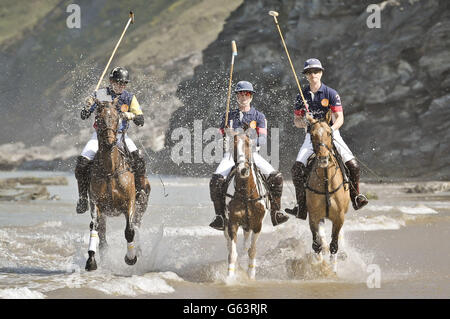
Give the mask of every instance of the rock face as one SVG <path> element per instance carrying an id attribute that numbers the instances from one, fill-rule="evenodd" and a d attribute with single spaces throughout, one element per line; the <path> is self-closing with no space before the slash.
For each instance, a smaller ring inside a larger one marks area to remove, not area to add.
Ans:
<path id="1" fill-rule="evenodd" d="M 12 178 L 0 179 L 0 201 L 19 201 L 40 200 L 59 199 L 58 195 L 51 196 L 46 187 L 49 185 L 68 185 L 68 180 L 64 177 L 47 177 L 43 178 L 31 177 L 20 177 L 18 178 Z"/>
<path id="2" fill-rule="evenodd" d="M 166 145 L 175 146 L 170 133 L 177 128 L 186 127 L 193 131 L 194 120 L 202 120 L 203 128 L 217 127 L 226 105 L 226 94 L 231 56 L 231 41 L 236 40 L 238 49 L 233 78 L 235 83 L 240 80 L 247 80 L 253 83 L 257 92 L 252 104 L 266 114 L 270 128 L 279 128 L 280 169 L 289 176 L 291 167 L 303 140 L 304 131 L 293 127 L 293 106 L 298 90 L 272 17 L 267 14 L 270 9 L 280 12 L 278 19 L 297 73 L 300 77 L 304 61 L 311 57 L 319 58 L 326 69 L 322 79 L 324 83 L 336 89 L 340 95 L 344 105 L 345 123 L 341 130 L 342 136 L 356 156 L 379 176 L 372 176 L 362 165 L 363 175 L 375 178 L 391 176 L 450 179 L 450 107 L 450 2 L 442 0 L 418 1 L 385 1 L 379 5 L 381 28 L 369 28 L 367 22 L 373 11 L 365 11 L 373 1 L 328 0 L 296 1 L 249 0 L 232 13 L 218 39 L 203 51 L 203 64 L 196 68 L 192 79 L 182 82 L 177 93 L 183 105 L 172 115 L 169 132 L 166 136 Z M 216 165 L 198 165 L 188 164 L 178 166 L 178 172 L 188 171 L 208 175 L 212 173 Z M 302 77 L 299 81 L 304 85 L 308 82 Z"/>

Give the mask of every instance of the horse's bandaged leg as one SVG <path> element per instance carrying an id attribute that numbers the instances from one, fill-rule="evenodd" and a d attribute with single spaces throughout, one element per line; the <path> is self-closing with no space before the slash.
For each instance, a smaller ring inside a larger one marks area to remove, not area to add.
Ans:
<path id="1" fill-rule="evenodd" d="M 329 250 L 329 248 L 326 240 L 325 223 L 324 221 L 320 221 L 318 228 L 318 233 L 322 243 L 322 249 L 326 251 L 325 252 Z"/>
<path id="2" fill-rule="evenodd" d="M 260 234 L 261 233 L 252 233 L 251 244 L 251 246 L 248 253 L 249 258 L 248 271 L 248 275 L 250 279 L 254 279 L 255 278 L 256 270 L 256 243 Z"/>
<path id="3" fill-rule="evenodd" d="M 94 230 L 91 230 L 90 232 L 90 236 L 89 247 L 88 251 L 91 251 L 95 253 L 97 248 L 98 242 L 99 244 L 99 239 L 98 232 Z"/>
<path id="4" fill-rule="evenodd" d="M 132 242 L 128 242 L 127 245 L 127 257 L 131 260 L 133 260 L 135 258 L 136 254 L 136 247 L 134 241 Z"/>
<path id="5" fill-rule="evenodd" d="M 234 240 L 230 240 L 228 247 L 229 247 L 228 266 L 228 278 L 231 278 L 235 276 L 236 266 L 237 256 L 238 258 L 237 252 L 236 241 Z"/>
<path id="6" fill-rule="evenodd" d="M 334 273 L 337 273 L 337 255 L 335 254 L 331 254 L 330 257 L 330 262 L 332 269 Z"/>

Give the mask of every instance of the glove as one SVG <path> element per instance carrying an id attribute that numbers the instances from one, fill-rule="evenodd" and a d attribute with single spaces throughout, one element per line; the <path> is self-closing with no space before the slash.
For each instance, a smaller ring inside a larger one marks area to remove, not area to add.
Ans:
<path id="1" fill-rule="evenodd" d="M 81 110 L 81 114 L 80 115 L 82 120 L 84 120 L 88 118 L 89 118 L 89 117 L 91 114 L 90 110 L 85 107 Z"/>
<path id="2" fill-rule="evenodd" d="M 128 120 L 133 120 L 135 118 L 135 114 L 131 112 L 122 112 L 121 115 L 122 118 Z"/>
<path id="3" fill-rule="evenodd" d="M 90 109 L 91 107 L 95 102 L 94 98 L 91 96 L 87 98 L 86 97 L 85 104 L 87 109 Z"/>

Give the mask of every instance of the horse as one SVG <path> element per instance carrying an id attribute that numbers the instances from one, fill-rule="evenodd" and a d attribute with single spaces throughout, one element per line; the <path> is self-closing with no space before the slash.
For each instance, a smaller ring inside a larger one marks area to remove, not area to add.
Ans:
<path id="1" fill-rule="evenodd" d="M 264 187 L 257 178 L 257 173 L 255 166 L 252 162 L 252 156 L 251 141 L 247 134 L 243 133 L 236 133 L 234 136 L 234 160 L 236 164 L 234 171 L 234 183 L 235 191 L 228 205 L 228 217 L 225 222 L 225 228 L 224 235 L 227 240 L 228 256 L 228 273 L 227 278 L 232 280 L 235 276 L 235 269 L 238 255 L 237 250 L 237 233 L 240 226 L 244 229 L 244 249 L 247 249 L 248 240 L 251 234 L 251 243 L 248 252 L 249 261 L 247 274 L 250 279 L 255 279 L 256 271 L 256 243 L 260 234 L 264 217 L 267 209 L 267 202 L 264 200 L 266 196 L 261 194 L 264 192 Z"/>
<path id="2" fill-rule="evenodd" d="M 339 233 L 344 223 L 346 213 L 348 209 L 350 200 L 348 184 L 344 183 L 344 175 L 338 161 L 337 155 L 333 149 L 332 140 L 332 132 L 331 128 L 326 121 L 314 119 L 311 115 L 307 114 L 306 118 L 309 122 L 311 139 L 315 155 L 316 156 L 306 183 L 306 204 L 309 215 L 309 223 L 313 240 L 312 247 L 315 253 L 316 260 L 323 262 L 322 251 L 324 245 L 326 248 L 325 236 L 323 226 L 325 217 L 332 222 L 332 239 L 329 246 L 330 256 L 330 261 L 335 274 L 337 271 L 337 260 L 336 255 L 338 248 Z"/>
<path id="3" fill-rule="evenodd" d="M 136 248 L 134 240 L 141 222 L 145 210 L 136 208 L 136 197 L 135 180 L 130 161 L 123 150 L 117 145 L 120 114 L 116 107 L 118 99 L 111 102 L 97 102 L 96 115 L 97 134 L 99 147 L 91 167 L 91 178 L 89 192 L 91 218 L 88 257 L 85 268 L 88 271 L 96 270 L 97 266 L 95 258 L 96 249 L 98 244 L 101 253 L 107 249 L 106 232 L 106 216 L 118 216 L 123 214 L 126 220 L 125 237 L 127 244 L 127 252 L 125 256 L 126 265 L 134 265 L 137 261 L 137 256 L 140 252 L 139 247 Z M 124 132 L 122 132 L 122 144 L 125 145 Z"/>

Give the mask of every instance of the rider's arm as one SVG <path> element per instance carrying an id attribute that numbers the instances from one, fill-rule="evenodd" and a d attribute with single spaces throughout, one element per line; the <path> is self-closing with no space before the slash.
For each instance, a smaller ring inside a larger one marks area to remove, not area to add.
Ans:
<path id="1" fill-rule="evenodd" d="M 335 91 L 332 96 L 330 98 L 330 107 L 332 114 L 332 119 L 333 123 L 332 128 L 335 132 L 337 130 L 343 125 L 344 121 L 343 109 L 341 101 L 339 95 Z"/>
<path id="2" fill-rule="evenodd" d="M 128 116 L 126 117 L 130 120 L 132 119 L 134 123 L 138 126 L 143 126 L 144 124 L 144 116 L 141 108 L 135 96 L 134 95 L 130 104 L 129 112 L 124 112 L 127 113 L 131 113 L 135 116 Z"/>
<path id="3" fill-rule="evenodd" d="M 332 113 L 332 117 L 333 123 L 332 128 L 335 132 L 337 130 L 343 125 L 344 121 L 344 116 L 342 111 L 338 112 L 336 112 Z"/>
<path id="4" fill-rule="evenodd" d="M 264 115 L 262 114 L 258 117 L 257 122 L 257 124 L 256 131 L 258 135 L 257 144 L 258 146 L 265 145 L 267 142 L 267 121 Z"/>

